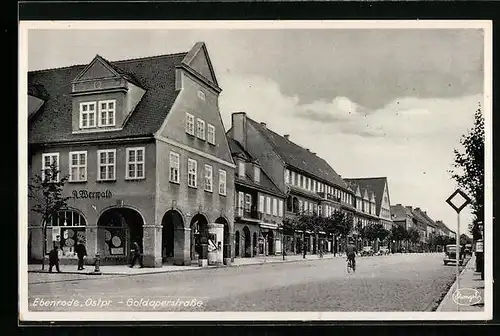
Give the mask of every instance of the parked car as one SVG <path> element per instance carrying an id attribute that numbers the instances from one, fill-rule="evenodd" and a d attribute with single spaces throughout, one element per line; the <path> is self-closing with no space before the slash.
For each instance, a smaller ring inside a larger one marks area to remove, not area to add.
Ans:
<path id="1" fill-rule="evenodd" d="M 389 255 L 390 253 L 390 251 L 388 247 L 380 247 L 379 252 L 378 250 L 377 255 Z"/>
<path id="2" fill-rule="evenodd" d="M 457 262 L 456 251 L 456 245 L 452 244 L 448 245 L 446 245 L 444 258 L 443 263 L 444 261 L 444 265 L 446 265 L 449 263 L 455 263 Z M 462 258 L 460 258 L 459 263 L 459 265 L 462 265 L 463 263 L 463 256 L 461 256 Z M 460 255 L 460 251 L 459 254 Z"/>
<path id="3" fill-rule="evenodd" d="M 374 254 L 374 252 L 371 246 L 366 246 L 362 248 L 361 252 L 361 256 L 373 256 Z"/>

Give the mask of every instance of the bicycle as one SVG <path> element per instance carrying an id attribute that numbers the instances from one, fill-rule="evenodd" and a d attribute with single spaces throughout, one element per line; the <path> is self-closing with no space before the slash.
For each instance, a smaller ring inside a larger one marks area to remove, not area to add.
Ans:
<path id="1" fill-rule="evenodd" d="M 347 271 L 348 273 L 355 272 L 355 264 L 354 264 L 352 259 L 347 258 Z"/>

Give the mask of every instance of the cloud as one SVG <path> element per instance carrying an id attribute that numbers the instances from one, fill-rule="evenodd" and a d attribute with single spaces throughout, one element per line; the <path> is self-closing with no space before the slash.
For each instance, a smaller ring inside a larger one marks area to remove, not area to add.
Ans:
<path id="1" fill-rule="evenodd" d="M 302 105 L 297 96 L 285 96 L 277 83 L 267 78 L 232 74 L 219 78 L 224 89 L 220 101 L 221 112 L 226 128 L 230 128 L 231 112 L 242 111 L 255 120 L 266 122 L 269 128 L 280 134 L 289 134 L 292 141 L 315 152 L 324 159 L 340 174 L 345 177 L 387 176 L 389 180 L 391 202 L 424 208 L 434 219 L 441 219 L 453 229 L 455 216 L 452 209 L 445 203 L 445 199 L 454 191 L 455 185 L 447 172 L 453 162 L 453 149 L 459 146 L 458 139 L 473 124 L 473 114 L 482 100 L 480 94 L 456 98 L 425 99 L 416 97 L 403 97 L 395 99 L 381 108 L 370 111 L 347 97 L 335 97 L 329 100 L 320 100 Z"/>

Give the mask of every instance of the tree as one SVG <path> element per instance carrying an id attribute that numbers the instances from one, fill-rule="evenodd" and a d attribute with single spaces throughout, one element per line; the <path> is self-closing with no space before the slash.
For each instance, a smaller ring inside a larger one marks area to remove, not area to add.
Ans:
<path id="1" fill-rule="evenodd" d="M 28 186 L 28 196 L 33 202 L 32 211 L 40 214 L 42 218 L 43 244 L 42 266 L 42 270 L 44 270 L 44 262 L 47 251 L 46 252 L 47 240 L 47 223 L 53 218 L 58 216 L 59 211 L 67 207 L 67 200 L 71 197 L 63 197 L 63 188 L 68 179 L 68 176 L 60 177 L 60 172 L 58 168 L 57 162 L 52 162 L 49 168 L 45 170 L 42 175 L 35 175 Z"/>
<path id="2" fill-rule="evenodd" d="M 475 240 L 481 238 L 481 233 L 478 228 L 479 222 L 484 222 L 484 141 L 485 137 L 484 132 L 484 118 L 482 114 L 481 107 L 476 110 L 474 117 L 474 126 L 460 139 L 460 143 L 464 148 L 464 152 L 455 149 L 454 170 L 451 170 L 452 178 L 456 181 L 458 185 L 471 199 L 472 214 L 474 217 L 473 223 L 469 226 L 469 230 Z"/>
<path id="3" fill-rule="evenodd" d="M 419 243 L 420 241 L 420 234 L 417 228 L 412 227 L 408 229 L 408 237 L 411 243 L 415 245 Z"/>
<path id="4" fill-rule="evenodd" d="M 324 223 L 324 227 L 327 232 L 332 233 L 334 237 L 338 237 L 346 239 L 349 234 L 353 231 L 354 223 L 354 219 L 352 214 L 343 212 L 339 210 L 335 210 L 330 217 L 328 217 Z"/>

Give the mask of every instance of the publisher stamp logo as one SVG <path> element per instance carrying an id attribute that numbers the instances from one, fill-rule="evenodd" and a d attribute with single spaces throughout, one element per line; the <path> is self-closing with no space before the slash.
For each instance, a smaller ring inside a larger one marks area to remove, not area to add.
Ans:
<path id="1" fill-rule="evenodd" d="M 453 293 L 452 298 L 455 303 L 459 305 L 468 306 L 474 305 L 480 302 L 481 300 L 481 296 L 478 290 L 470 288 L 459 288 Z"/>

